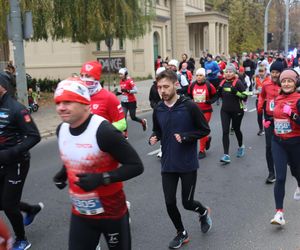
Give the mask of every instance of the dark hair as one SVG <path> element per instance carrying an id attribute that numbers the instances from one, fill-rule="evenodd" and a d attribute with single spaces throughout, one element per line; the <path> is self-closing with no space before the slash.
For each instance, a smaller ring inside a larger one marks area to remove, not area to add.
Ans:
<path id="1" fill-rule="evenodd" d="M 161 80 L 162 79 L 167 79 L 174 83 L 176 83 L 178 80 L 177 75 L 174 71 L 167 69 L 166 69 L 156 76 L 156 80 L 157 82 Z"/>

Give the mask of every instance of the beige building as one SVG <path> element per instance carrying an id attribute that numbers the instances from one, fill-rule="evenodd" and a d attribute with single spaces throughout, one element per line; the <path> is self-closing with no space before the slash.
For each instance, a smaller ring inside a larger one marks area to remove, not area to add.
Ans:
<path id="1" fill-rule="evenodd" d="M 214 55 L 223 53 L 228 55 L 228 16 L 217 12 L 210 11 L 210 6 L 205 5 L 205 0 L 156 0 L 156 17 L 151 26 L 151 31 L 139 39 L 122 41 L 114 38 L 111 54 L 111 70 L 116 71 L 121 67 L 127 67 L 131 76 L 138 77 L 154 76 L 154 62 L 158 54 L 164 58 L 168 57 L 169 59 L 176 58 L 181 61 L 181 54 L 185 53 L 192 57 L 198 62 L 203 51 L 208 51 Z M 41 41 L 37 42 L 25 42 L 25 60 L 27 73 L 34 77 L 64 78 L 73 73 L 78 73 L 81 66 L 86 60 L 100 60 L 103 64 L 105 72 L 108 70 L 108 50 L 104 41 L 97 43 L 91 43 L 87 45 L 66 41 L 62 42 L 58 41 Z"/>

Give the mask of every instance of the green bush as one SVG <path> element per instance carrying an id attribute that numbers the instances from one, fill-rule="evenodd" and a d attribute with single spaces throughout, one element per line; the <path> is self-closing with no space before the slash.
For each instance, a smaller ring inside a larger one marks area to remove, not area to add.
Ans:
<path id="1" fill-rule="evenodd" d="M 28 88 L 32 88 L 35 92 L 36 91 L 36 87 L 39 86 L 41 92 L 54 92 L 54 91 L 57 86 L 57 84 L 62 80 L 58 79 L 53 79 L 43 78 L 45 79 L 28 78 L 27 80 L 27 84 Z"/>

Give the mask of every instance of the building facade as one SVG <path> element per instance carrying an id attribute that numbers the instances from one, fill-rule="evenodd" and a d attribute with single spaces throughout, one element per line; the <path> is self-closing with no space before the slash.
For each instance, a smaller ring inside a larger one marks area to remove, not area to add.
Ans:
<path id="1" fill-rule="evenodd" d="M 127 67 L 131 76 L 136 77 L 141 77 L 154 76 L 154 62 L 159 54 L 164 60 L 167 56 L 169 60 L 173 58 L 180 60 L 183 52 L 192 57 L 198 62 L 203 51 L 207 51 L 214 55 L 223 53 L 228 56 L 228 16 L 220 13 L 211 11 L 210 6 L 206 5 L 204 0 L 156 0 L 156 7 L 155 5 L 156 16 L 151 24 L 150 31 L 144 36 L 134 40 L 122 40 L 114 39 L 111 52 L 110 54 L 104 41 L 97 43 L 91 43 L 86 45 L 67 41 L 53 41 L 25 42 L 25 53 L 26 71 L 35 78 L 63 78 L 67 77 L 73 73 L 78 73 L 81 66 L 85 61 L 92 60 L 98 60 L 102 62 L 105 71 L 108 71 L 109 53 L 110 55 L 110 70 L 115 72 L 121 67 Z"/>

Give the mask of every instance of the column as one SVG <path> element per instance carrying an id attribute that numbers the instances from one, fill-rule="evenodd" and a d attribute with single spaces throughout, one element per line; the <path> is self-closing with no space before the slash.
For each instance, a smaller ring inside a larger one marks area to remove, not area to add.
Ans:
<path id="1" fill-rule="evenodd" d="M 209 37 L 209 53 L 214 54 L 212 55 L 216 54 L 216 41 L 215 43 L 216 39 L 216 23 L 214 22 L 209 22 L 209 33 L 208 31 Z"/>
<path id="2" fill-rule="evenodd" d="M 225 35 L 224 44 L 225 47 L 224 48 L 225 51 L 224 51 L 227 56 L 229 52 L 229 34 L 228 25 L 224 25 L 224 31 Z"/>
<path id="3" fill-rule="evenodd" d="M 220 37 L 221 41 L 221 49 L 220 53 L 223 54 L 221 53 L 225 52 L 225 48 L 224 50 L 225 46 L 225 25 L 223 24 L 219 24 L 221 25 L 220 29 L 221 27 L 221 39 Z"/>
<path id="4" fill-rule="evenodd" d="M 216 23 L 216 32 L 215 47 L 215 55 L 218 54 L 219 54 L 219 44 L 220 40 L 219 35 L 219 23 Z"/>

